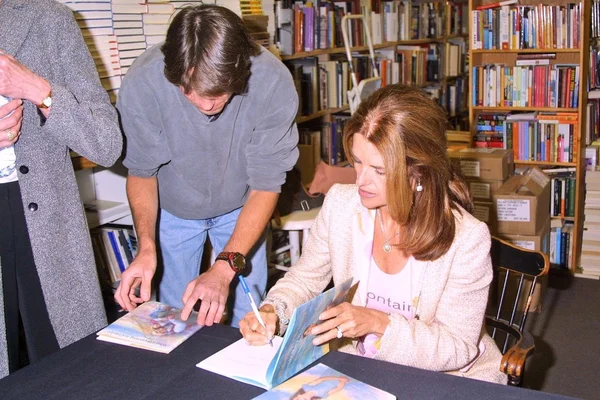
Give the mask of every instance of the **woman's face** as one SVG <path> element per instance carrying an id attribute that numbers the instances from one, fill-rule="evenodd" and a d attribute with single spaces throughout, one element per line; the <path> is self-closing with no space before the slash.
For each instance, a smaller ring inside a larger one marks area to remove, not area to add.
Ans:
<path id="1" fill-rule="evenodd" d="M 386 190 L 386 178 L 384 164 L 382 156 L 372 143 L 371 143 L 361 134 L 356 134 L 353 138 L 352 152 L 354 160 L 354 166 L 357 176 L 356 182 L 361 200 L 362 205 L 367 208 L 372 209 L 387 205 Z"/>

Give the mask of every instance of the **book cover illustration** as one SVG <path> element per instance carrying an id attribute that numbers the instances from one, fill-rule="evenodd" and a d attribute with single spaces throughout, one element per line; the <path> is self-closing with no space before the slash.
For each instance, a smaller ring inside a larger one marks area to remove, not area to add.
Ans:
<path id="1" fill-rule="evenodd" d="M 249 346 L 243 338 L 197 364 L 198 367 L 256 386 L 269 389 L 283 382 L 307 366 L 327 353 L 329 349 L 329 345 L 315 346 L 311 343 L 314 338 L 310 333 L 311 328 L 319 323 L 319 315 L 328 308 L 344 302 L 353 280 L 349 280 L 330 289 L 296 308 L 293 313 L 283 338 L 275 336 L 273 340 L 273 346 Z"/>
<path id="2" fill-rule="evenodd" d="M 186 322 L 180 319 L 181 310 L 155 301 L 150 301 L 141 305 L 97 333 L 97 339 L 109 342 L 121 344 L 164 353 L 169 353 L 202 327 L 196 323 L 196 316 L 193 312 Z"/>
<path id="3" fill-rule="evenodd" d="M 355 379 L 323 364 L 318 364 L 304 372 L 303 372 L 270 390 L 254 398 L 254 400 L 293 400 L 316 399 L 341 400 L 362 400 L 366 399 L 375 400 L 397 399 L 394 395 Z"/>

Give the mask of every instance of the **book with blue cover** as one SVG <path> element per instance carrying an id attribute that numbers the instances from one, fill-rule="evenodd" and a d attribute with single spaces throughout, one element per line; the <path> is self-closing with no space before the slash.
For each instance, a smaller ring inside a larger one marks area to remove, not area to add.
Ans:
<path id="1" fill-rule="evenodd" d="M 332 368 L 320 363 L 262 394 L 252 400 L 279 400 L 314 399 L 347 400 L 393 400 L 397 398 L 394 395 L 346 375 Z"/>
<path id="2" fill-rule="evenodd" d="M 98 340 L 130 346 L 163 353 L 169 353 L 203 327 L 196 323 L 196 313 L 192 313 L 186 322 L 180 319 L 181 310 L 155 301 L 149 301 L 141 305 L 98 332 L 96 336 Z"/>
<path id="3" fill-rule="evenodd" d="M 349 280 L 326 291 L 296 308 L 293 313 L 283 338 L 278 336 L 273 337 L 273 346 L 250 346 L 243 338 L 200 362 L 197 367 L 246 383 L 267 389 L 274 387 L 285 381 L 327 353 L 330 347 L 326 344 L 317 347 L 311 343 L 314 338 L 309 332 L 312 327 L 320 322 L 318 316 L 328 308 L 336 306 L 344 301 L 349 291 L 352 282 L 350 278 Z"/>

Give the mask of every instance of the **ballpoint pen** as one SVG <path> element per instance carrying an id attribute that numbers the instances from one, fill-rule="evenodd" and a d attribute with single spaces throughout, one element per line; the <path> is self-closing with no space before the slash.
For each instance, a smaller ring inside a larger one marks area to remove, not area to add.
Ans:
<path id="1" fill-rule="evenodd" d="M 259 312 L 255 302 L 251 294 L 243 276 L 239 274 L 239 280 L 242 286 L 244 291 L 248 297 L 250 301 L 252 309 L 258 321 L 265 330 L 267 330 L 267 329 L 266 325 L 261 316 Z M 269 338 L 269 343 L 272 347 L 273 345 L 272 340 L 273 339 Z"/>

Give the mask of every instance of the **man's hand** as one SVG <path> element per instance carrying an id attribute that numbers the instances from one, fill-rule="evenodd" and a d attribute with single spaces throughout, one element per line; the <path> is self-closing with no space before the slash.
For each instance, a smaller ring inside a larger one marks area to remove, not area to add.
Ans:
<path id="1" fill-rule="evenodd" d="M 278 317 L 275 312 L 274 308 L 269 303 L 260 308 L 259 312 L 267 328 L 266 331 L 261 325 L 253 312 L 249 312 L 239 323 L 239 329 L 245 340 L 251 345 L 267 345 L 274 335 L 278 321 Z"/>
<path id="2" fill-rule="evenodd" d="M 137 305 L 150 300 L 151 290 L 151 282 L 157 267 L 156 253 L 152 251 L 140 251 L 129 267 L 122 273 L 121 281 L 115 293 L 115 299 L 124 310 L 132 311 Z M 141 285 L 139 298 L 135 293 L 136 289 Z"/>
<path id="3" fill-rule="evenodd" d="M 317 337 L 313 341 L 313 345 L 320 345 L 331 340 L 336 338 L 338 334 L 338 328 L 341 330 L 344 337 L 357 338 L 371 333 L 382 336 L 390 321 L 389 317 L 386 313 L 376 310 L 364 307 L 355 306 L 347 302 L 344 302 L 323 312 L 318 318 L 323 322 L 313 328 L 311 333 Z"/>
<path id="4" fill-rule="evenodd" d="M 210 269 L 188 284 L 182 299 L 184 306 L 181 315 L 182 320 L 187 320 L 197 301 L 200 300 L 201 304 L 198 312 L 197 323 L 200 325 L 205 325 L 210 326 L 214 323 L 220 321 L 224 312 L 229 292 L 230 283 L 235 274 L 228 265 L 226 261 L 217 261 Z"/>
<path id="5" fill-rule="evenodd" d="M 0 149 L 11 146 L 16 143 L 21 133 L 21 127 L 23 112 L 23 104 L 21 99 L 15 99 L 0 107 Z"/>

